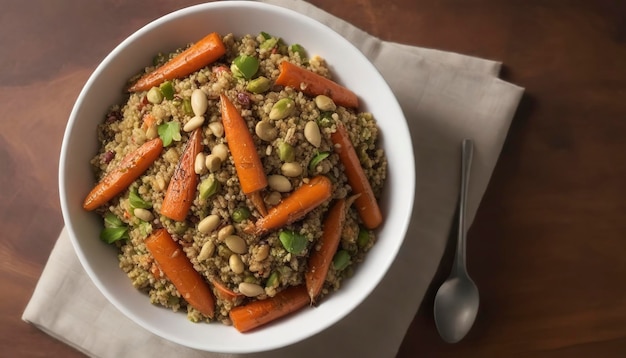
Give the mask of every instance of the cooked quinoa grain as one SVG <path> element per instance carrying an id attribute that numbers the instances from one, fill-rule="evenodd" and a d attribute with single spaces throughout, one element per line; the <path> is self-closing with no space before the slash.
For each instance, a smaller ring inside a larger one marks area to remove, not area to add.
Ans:
<path id="1" fill-rule="evenodd" d="M 210 284 L 216 299 L 215 321 L 230 324 L 228 313 L 235 306 L 271 297 L 288 287 L 303 284 L 309 254 L 319 248 L 323 219 L 334 199 L 347 198 L 353 194 L 330 137 L 340 120 L 345 126 L 376 197 L 380 196 L 387 174 L 385 155 L 379 144 L 378 128 L 372 115 L 337 105 L 327 96 L 309 97 L 296 88 L 275 85 L 281 61 L 288 61 L 327 78 L 332 76 L 324 59 L 318 56 L 307 58 L 300 52 L 289 51 L 280 40 L 272 47 L 267 47 L 266 34 L 238 37 L 228 34 L 222 37 L 227 53 L 215 62 L 183 78 L 170 80 L 174 96 L 164 95 L 158 86 L 146 91 L 130 93 L 123 103 L 113 104 L 98 129 L 99 152 L 91 161 L 98 181 L 119 165 L 122 158 L 150 139 L 162 137 L 165 148 L 150 168 L 119 195 L 96 211 L 105 219 L 106 235 L 115 235 L 109 241 L 119 249 L 119 266 L 128 276 L 133 286 L 147 294 L 151 303 L 187 313 L 189 320 L 196 322 L 212 320 L 189 305 L 162 271 L 146 248 L 145 239 L 156 229 L 165 228 L 182 249 L 179 254 L 187 256 L 194 268 Z M 270 185 L 262 191 L 262 199 L 269 210 L 316 175 L 324 175 L 332 181 L 332 197 L 295 222 L 263 235 L 252 235 L 248 229 L 261 215 L 250 200 L 242 191 L 229 147 L 238 143 L 228 143 L 224 135 L 219 96 L 224 93 L 244 117 Z M 196 127 L 202 132 L 202 153 L 196 158 L 194 170 L 199 180 L 195 198 L 185 221 L 174 221 L 160 214 L 166 190 L 182 155 L 187 140 Z M 355 209 L 349 206 L 338 250 L 342 251 L 341 265 L 330 267 L 319 302 L 327 295 L 340 288 L 342 281 L 351 275 L 376 240 L 375 231 L 365 229 Z M 258 69 L 252 76 L 233 66 L 233 60 L 242 55 L 252 56 L 258 63 Z M 302 240 L 303 250 L 291 253 L 280 240 L 281 231 L 292 233 Z M 129 82 L 153 70 L 184 49 L 167 54 L 159 54 L 154 65 L 148 67 Z M 228 298 L 213 285 L 218 282 L 234 296 Z"/>

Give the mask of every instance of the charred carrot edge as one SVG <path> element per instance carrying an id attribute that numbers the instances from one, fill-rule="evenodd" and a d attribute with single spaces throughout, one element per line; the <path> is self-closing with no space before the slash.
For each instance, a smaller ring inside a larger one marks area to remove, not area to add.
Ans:
<path id="1" fill-rule="evenodd" d="M 339 156 L 341 161 L 345 168 L 347 179 L 355 194 L 360 194 L 355 201 L 355 206 L 365 227 L 369 229 L 374 229 L 382 223 L 382 215 L 368 179 L 365 174 L 347 131 L 341 122 L 337 122 L 337 130 L 331 134 L 331 139 L 334 144 L 335 151 Z"/>
<path id="2" fill-rule="evenodd" d="M 166 229 L 156 229 L 145 241 L 145 245 L 161 270 L 177 289 L 186 302 L 206 316 L 213 318 L 215 307 L 215 299 L 208 284 L 198 272 L 194 268 L 192 264 L 178 243 L 174 241 Z"/>
<path id="3" fill-rule="evenodd" d="M 359 106 L 359 100 L 355 93 L 331 80 L 313 72 L 298 66 L 287 61 L 283 61 L 280 65 L 280 74 L 275 83 L 279 85 L 292 87 L 309 95 L 325 95 L 331 98 L 337 104 L 346 107 L 355 108 Z"/>
<path id="4" fill-rule="evenodd" d="M 305 273 L 305 280 L 307 291 L 313 303 L 316 297 L 320 294 L 328 272 L 331 263 L 339 245 L 346 215 L 346 200 L 342 198 L 336 201 L 326 215 L 322 225 L 322 233 L 319 250 L 313 250 L 309 258 L 307 270 Z"/>
<path id="5" fill-rule="evenodd" d="M 194 169 L 195 158 L 202 149 L 202 133 L 199 127 L 191 134 L 181 157 L 171 179 L 161 206 L 161 214 L 171 219 L 178 221 L 184 221 L 194 200 L 197 187 L 198 179 Z"/>
<path id="6" fill-rule="evenodd" d="M 217 279 L 216 279 L 209 280 L 215 289 L 216 289 L 217 295 L 226 300 L 231 300 L 244 296 L 231 290 L 227 287 L 221 282 Z"/>
<path id="7" fill-rule="evenodd" d="M 308 183 L 304 184 L 299 187 L 290 195 L 268 211 L 267 215 L 257 220 L 252 233 L 259 235 L 271 230 L 276 229 L 299 220 L 309 212 L 330 198 L 332 194 L 332 183 L 327 177 L 320 175 L 310 179 Z"/>
<path id="8" fill-rule="evenodd" d="M 206 66 L 215 61 L 225 54 L 226 48 L 222 41 L 221 36 L 216 33 L 210 33 L 187 49 L 163 65 L 152 72 L 146 74 L 128 89 L 129 92 L 133 92 L 144 91 L 158 85 L 167 80 L 184 77 Z"/>
<path id="9" fill-rule="evenodd" d="M 220 107 L 225 134 L 234 163 L 242 191 L 249 197 L 257 209 L 264 216 L 267 212 L 263 200 L 256 200 L 261 197 L 258 194 L 256 199 L 252 194 L 263 189 L 268 185 L 267 178 L 264 172 L 262 163 L 259 157 L 251 134 L 244 119 L 241 116 L 237 109 L 225 94 L 220 94 Z"/>
<path id="10" fill-rule="evenodd" d="M 308 305 L 310 301 L 306 288 L 303 285 L 290 287 L 278 293 L 273 297 L 267 299 L 255 301 L 251 303 L 233 308 L 229 314 L 235 328 L 241 332 L 246 332 L 294 312 Z"/>
<path id="11" fill-rule="evenodd" d="M 163 147 L 162 141 L 159 137 L 145 143 L 135 150 L 125 156 L 117 167 L 103 178 L 90 192 L 86 197 L 83 204 L 85 210 L 91 211 L 101 206 L 129 187 L 131 183 L 144 173 L 160 155 Z"/>

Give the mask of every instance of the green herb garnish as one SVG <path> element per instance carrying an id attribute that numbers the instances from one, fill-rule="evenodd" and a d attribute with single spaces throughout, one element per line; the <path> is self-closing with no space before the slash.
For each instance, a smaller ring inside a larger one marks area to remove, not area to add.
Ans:
<path id="1" fill-rule="evenodd" d="M 285 230 L 280 232 L 279 236 L 279 240 L 280 240 L 284 248 L 290 253 L 294 254 L 298 254 L 302 252 L 306 248 L 307 242 L 307 238 L 301 234 L 291 231 Z"/>
<path id="2" fill-rule="evenodd" d="M 114 214 L 109 212 L 105 215 L 104 220 L 104 228 L 100 234 L 100 239 L 105 242 L 109 244 L 119 240 L 128 239 L 128 227 Z"/>
<path id="3" fill-rule="evenodd" d="M 325 159 L 330 155 L 330 152 L 319 152 L 312 158 L 310 162 L 308 167 L 310 171 L 314 171 L 318 164 Z"/>
<path id="4" fill-rule="evenodd" d="M 139 208 L 145 209 L 149 209 L 152 208 L 152 203 L 144 200 L 138 193 L 136 189 L 134 189 L 130 191 L 129 198 L 129 203 L 132 209 Z"/>
<path id="5" fill-rule="evenodd" d="M 170 145 L 174 141 L 181 141 L 180 127 L 180 123 L 176 121 L 170 121 L 162 124 L 158 126 L 158 134 L 163 142 L 163 146 L 166 147 Z"/>
<path id="6" fill-rule="evenodd" d="M 243 78 L 248 80 L 252 78 L 258 70 L 259 66 L 259 60 L 255 57 L 248 55 L 243 54 L 239 56 L 234 59 L 231 66 L 231 70 L 234 76 L 238 78 Z"/>
<path id="7" fill-rule="evenodd" d="M 171 100 L 174 98 L 175 91 L 173 85 L 171 81 L 164 81 L 159 87 L 160 90 L 162 94 L 166 99 Z"/>

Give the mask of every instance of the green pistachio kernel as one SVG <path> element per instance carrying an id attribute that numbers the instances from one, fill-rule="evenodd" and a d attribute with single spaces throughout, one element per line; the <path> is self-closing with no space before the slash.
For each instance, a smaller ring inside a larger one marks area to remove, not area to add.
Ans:
<path id="1" fill-rule="evenodd" d="M 294 100 L 290 98 L 286 97 L 279 100 L 273 105 L 268 117 L 272 120 L 278 120 L 283 119 L 293 114 L 296 108 Z"/>

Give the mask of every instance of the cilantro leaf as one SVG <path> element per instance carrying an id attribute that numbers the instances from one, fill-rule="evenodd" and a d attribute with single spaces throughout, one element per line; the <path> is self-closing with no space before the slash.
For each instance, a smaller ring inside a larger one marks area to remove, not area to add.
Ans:
<path id="1" fill-rule="evenodd" d="M 164 147 L 168 146 L 174 141 L 181 141 L 180 127 L 180 123 L 176 121 L 169 121 L 162 124 L 158 126 L 158 136 L 162 139 Z"/>

